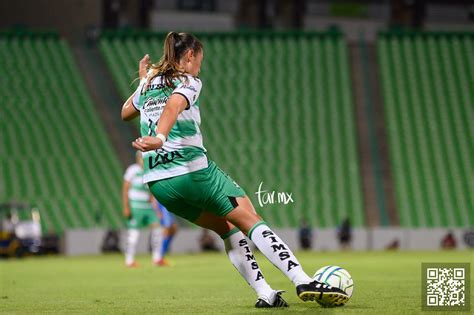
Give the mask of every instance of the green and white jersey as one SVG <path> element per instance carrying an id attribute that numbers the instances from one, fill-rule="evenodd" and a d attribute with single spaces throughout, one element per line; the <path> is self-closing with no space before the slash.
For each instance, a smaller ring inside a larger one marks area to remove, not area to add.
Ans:
<path id="1" fill-rule="evenodd" d="M 185 97 L 188 103 L 187 108 L 179 114 L 176 122 L 172 128 L 163 147 L 159 150 L 143 152 L 144 170 L 143 181 L 146 183 L 189 173 L 208 167 L 208 161 L 203 143 L 200 127 L 201 120 L 199 106 L 199 96 L 202 85 L 201 81 L 197 78 L 188 75 L 175 81 L 175 89 L 165 86 L 163 77 L 157 76 L 152 80 L 146 90 L 143 89 L 146 82 L 144 78 L 140 83 L 133 99 L 133 104 L 140 113 L 140 127 L 142 136 L 156 136 L 156 126 L 168 99 L 173 94 L 179 94 Z"/>
<path id="2" fill-rule="evenodd" d="M 138 164 L 131 164 L 127 169 L 124 175 L 124 180 L 130 183 L 130 187 L 128 191 L 129 204 L 132 209 L 152 209 L 152 205 L 150 201 L 150 192 L 147 186 L 143 182 L 143 171 L 142 167 Z"/>

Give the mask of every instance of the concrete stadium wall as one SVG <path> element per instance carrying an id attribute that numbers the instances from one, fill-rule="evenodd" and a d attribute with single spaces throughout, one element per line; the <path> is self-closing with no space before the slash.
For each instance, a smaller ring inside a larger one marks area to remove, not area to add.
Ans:
<path id="1" fill-rule="evenodd" d="M 25 0 L 21 1 L 0 1 L 0 28 L 9 28 L 19 26 L 43 30 L 57 30 L 63 35 L 68 36 L 83 37 L 87 28 L 92 26 L 96 27 L 102 25 L 102 1 L 92 0 Z"/>
<path id="2" fill-rule="evenodd" d="M 150 18 L 150 26 L 152 30 L 158 31 L 181 30 L 189 30 L 194 32 L 199 31 L 233 31 L 236 29 L 233 15 L 224 13 L 200 13 L 188 12 L 184 13 L 179 11 L 152 11 Z"/>
<path id="3" fill-rule="evenodd" d="M 425 229 L 379 228 L 372 229 L 354 229 L 351 249 L 356 251 L 373 250 L 385 250 L 388 245 L 395 240 L 399 240 L 400 250 L 439 250 L 441 240 L 446 234 L 448 230 L 443 228 Z M 65 255 L 69 256 L 86 255 L 101 255 L 101 249 L 107 230 L 103 229 L 76 230 L 66 230 L 63 240 L 63 247 Z M 181 229 L 172 243 L 171 253 L 195 253 L 200 252 L 199 241 L 202 229 Z M 341 250 L 337 237 L 337 229 L 319 229 L 313 231 L 313 251 L 334 251 Z M 293 249 L 300 249 L 297 229 L 275 229 L 276 233 Z M 145 230 L 141 233 L 136 253 L 148 253 L 150 230 Z M 464 229 L 451 229 L 455 236 L 459 250 L 468 248 L 463 241 Z M 120 232 L 120 249 L 124 248 L 126 237 L 126 229 Z M 217 247 L 223 250 L 223 243 L 217 235 L 212 233 Z"/>

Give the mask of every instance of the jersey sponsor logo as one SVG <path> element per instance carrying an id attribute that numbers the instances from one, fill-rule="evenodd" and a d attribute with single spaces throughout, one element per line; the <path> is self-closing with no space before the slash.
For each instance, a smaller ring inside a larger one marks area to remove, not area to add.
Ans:
<path id="1" fill-rule="evenodd" d="M 167 97 L 161 97 L 153 98 L 155 97 L 150 97 L 145 100 L 142 111 L 146 116 L 150 118 L 155 120 L 159 119 L 168 99 Z"/>
<path id="2" fill-rule="evenodd" d="M 166 103 L 168 99 L 167 97 L 158 97 L 156 98 L 150 97 L 146 99 L 143 108 L 155 109 L 153 108 L 155 108 L 161 104 L 166 104 Z"/>
<path id="3" fill-rule="evenodd" d="M 160 89 L 163 89 L 167 87 L 165 86 L 167 85 L 159 83 L 161 84 L 150 84 L 147 88 L 146 90 L 142 90 L 141 94 L 143 95 L 148 91 Z"/>
<path id="4" fill-rule="evenodd" d="M 148 160 L 149 164 L 149 168 L 150 170 L 160 165 L 166 164 L 174 161 L 175 159 L 180 158 L 184 158 L 184 156 L 178 151 L 173 151 L 171 152 L 159 153 L 154 157 L 149 156 Z"/>

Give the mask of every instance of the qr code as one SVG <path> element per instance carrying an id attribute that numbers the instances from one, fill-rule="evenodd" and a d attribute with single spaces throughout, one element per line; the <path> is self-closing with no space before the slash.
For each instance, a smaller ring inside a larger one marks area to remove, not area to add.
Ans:
<path id="1" fill-rule="evenodd" d="M 426 268 L 426 306 L 451 306 L 464 307 L 466 304 L 466 272 L 465 268 Z"/>

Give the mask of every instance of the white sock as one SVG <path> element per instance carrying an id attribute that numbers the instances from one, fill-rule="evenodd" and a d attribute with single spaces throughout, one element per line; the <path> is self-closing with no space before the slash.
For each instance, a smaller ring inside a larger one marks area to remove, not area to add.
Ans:
<path id="1" fill-rule="evenodd" d="M 159 227 L 152 228 L 151 235 L 152 258 L 152 259 L 154 263 L 162 259 L 161 252 L 161 248 L 163 241 L 163 232 L 164 232 L 163 228 Z"/>
<path id="2" fill-rule="evenodd" d="M 239 231 L 224 239 L 225 249 L 228 256 L 233 265 L 247 282 L 255 291 L 258 297 L 266 296 L 270 301 L 274 290 L 268 285 L 256 261 L 253 253 L 250 248 L 247 240 L 244 234 L 240 231 Z"/>
<path id="3" fill-rule="evenodd" d="M 286 244 L 263 222 L 259 222 L 250 229 L 249 233 L 249 237 L 263 254 L 278 268 L 296 285 L 307 283 L 313 281 L 303 270 L 298 260 Z"/>
<path id="4" fill-rule="evenodd" d="M 135 229 L 129 229 L 127 235 L 127 239 L 125 247 L 125 263 L 128 265 L 132 264 L 134 261 L 136 249 L 136 246 L 138 242 L 139 236 L 139 231 Z"/>

